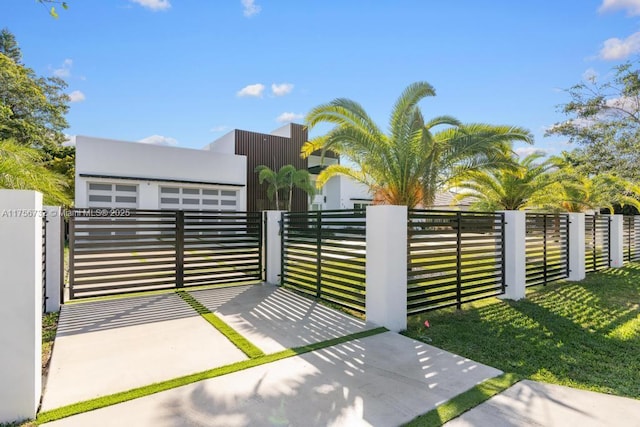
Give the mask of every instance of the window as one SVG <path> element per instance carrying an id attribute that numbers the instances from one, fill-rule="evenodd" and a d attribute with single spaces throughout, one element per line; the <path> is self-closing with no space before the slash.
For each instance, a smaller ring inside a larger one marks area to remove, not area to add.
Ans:
<path id="1" fill-rule="evenodd" d="M 206 188 L 186 187 L 160 187 L 160 209 L 189 210 L 236 210 L 238 193 L 236 190 L 226 190 Z"/>
<path id="2" fill-rule="evenodd" d="M 138 194 L 138 186 L 133 184 L 94 183 L 88 183 L 88 199 L 87 207 L 96 208 L 137 208 Z"/>

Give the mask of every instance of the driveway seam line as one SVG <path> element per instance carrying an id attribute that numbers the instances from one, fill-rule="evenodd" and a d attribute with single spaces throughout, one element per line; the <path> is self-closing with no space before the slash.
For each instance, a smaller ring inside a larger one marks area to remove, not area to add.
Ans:
<path id="1" fill-rule="evenodd" d="M 228 339 L 232 343 L 248 357 L 251 359 L 266 355 L 261 349 L 256 346 L 212 312 L 207 307 L 202 304 L 194 297 L 186 291 L 177 291 L 176 293 L 188 304 L 203 318 L 211 325 Z"/>

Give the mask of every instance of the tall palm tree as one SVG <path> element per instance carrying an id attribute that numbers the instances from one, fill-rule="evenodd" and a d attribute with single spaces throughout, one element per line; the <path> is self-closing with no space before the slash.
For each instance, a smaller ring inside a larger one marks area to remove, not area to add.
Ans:
<path id="1" fill-rule="evenodd" d="M 43 192 L 44 204 L 69 206 L 72 202 L 65 191 L 66 185 L 64 177 L 53 172 L 45 167 L 41 153 L 37 150 L 14 142 L 10 140 L 1 140 L 0 145 L 0 188 L 13 189 L 28 189 Z"/>
<path id="2" fill-rule="evenodd" d="M 262 184 L 266 181 L 268 185 L 267 188 L 267 196 L 270 201 L 275 200 L 275 209 L 280 210 L 279 193 L 280 189 L 284 188 L 285 184 L 285 176 L 286 172 L 282 172 L 282 167 L 279 171 L 275 171 L 265 165 L 260 165 L 255 168 L 255 171 L 258 175 L 259 183 Z"/>
<path id="3" fill-rule="evenodd" d="M 461 176 L 451 184 L 456 187 L 462 189 L 454 198 L 454 202 L 459 202 L 466 199 L 472 199 L 472 209 L 484 211 L 505 210 L 519 210 L 532 205 L 536 195 L 541 193 L 554 182 L 550 178 L 549 171 L 556 167 L 551 160 L 539 161 L 545 154 L 535 152 L 521 159 L 511 150 L 510 145 L 505 145 L 504 150 L 505 161 L 513 163 L 511 167 L 489 170 L 477 170 L 471 171 Z"/>
<path id="4" fill-rule="evenodd" d="M 472 170 L 479 170 L 504 165 L 503 145 L 511 141 L 531 142 L 531 135 L 524 128 L 481 124 L 463 124 L 453 117 L 443 116 L 425 121 L 418 104 L 423 98 L 436 95 L 433 87 L 425 82 L 418 82 L 408 86 L 395 103 L 391 115 L 388 135 L 381 131 L 360 104 L 348 99 L 340 98 L 313 108 L 306 118 L 306 122 L 310 129 L 321 123 L 330 123 L 336 126 L 329 132 L 306 143 L 302 149 L 302 156 L 308 156 L 316 150 L 332 150 L 359 167 L 355 169 L 342 165 L 330 165 L 319 174 L 316 184 L 320 187 L 335 175 L 345 175 L 370 187 L 376 203 L 404 205 L 414 207 L 418 205 L 429 206 L 433 204 L 436 193 L 453 179 Z"/>

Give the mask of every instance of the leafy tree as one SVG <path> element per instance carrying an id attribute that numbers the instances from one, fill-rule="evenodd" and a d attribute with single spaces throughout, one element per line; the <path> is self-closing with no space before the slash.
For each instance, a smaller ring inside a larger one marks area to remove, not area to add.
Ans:
<path id="1" fill-rule="evenodd" d="M 66 87 L 66 83 L 61 79 L 55 77 L 49 78 L 41 78 L 36 76 L 32 70 L 18 64 L 4 54 L 0 53 L 0 140 L 11 139 L 18 143 L 37 148 L 60 145 L 66 139 L 62 131 L 68 126 L 65 116 L 68 110 L 68 96 L 62 92 Z"/>
<path id="2" fill-rule="evenodd" d="M 640 162 L 640 72 L 637 68 L 637 62 L 628 62 L 614 68 L 613 76 L 603 81 L 594 76 L 570 88 L 567 92 L 571 100 L 567 103 L 561 106 L 561 110 L 569 119 L 555 124 L 546 134 L 567 136 L 570 142 L 579 143 L 580 147 L 572 156 L 586 174 L 593 175 L 604 173 L 614 173 L 620 177 L 634 181 L 640 181 L 640 170 L 637 166 Z"/>
<path id="3" fill-rule="evenodd" d="M 31 189 L 43 192 L 45 204 L 60 204 L 70 206 L 71 200 L 65 190 L 65 185 L 64 177 L 51 171 L 45 166 L 41 152 L 10 140 L 0 141 L 0 188 L 13 189 Z"/>
<path id="4" fill-rule="evenodd" d="M 21 64 L 22 58 L 22 53 L 18 45 L 14 35 L 6 28 L 0 30 L 0 53 L 5 55 L 12 60 L 17 64 Z"/>
<path id="5" fill-rule="evenodd" d="M 471 171 L 455 180 L 452 185 L 463 190 L 455 196 L 454 201 L 458 202 L 468 198 L 473 200 L 472 209 L 482 211 L 507 210 L 519 210 L 530 206 L 535 203 L 535 196 L 545 191 L 553 181 L 551 180 L 548 172 L 556 166 L 550 161 L 539 161 L 545 154 L 535 152 L 521 159 L 511 151 L 509 146 L 505 145 L 504 157 L 507 162 L 512 162 L 512 166 L 504 168 L 489 170 L 477 170 Z"/>
<path id="6" fill-rule="evenodd" d="M 360 105 L 352 100 L 340 98 L 314 108 L 306 117 L 306 123 L 311 128 L 321 123 L 330 123 L 336 126 L 329 132 L 306 143 L 302 149 L 302 155 L 307 156 L 317 150 L 333 150 L 359 167 L 355 169 L 342 165 L 330 165 L 319 174 L 316 185 L 320 187 L 330 178 L 341 173 L 370 187 L 376 203 L 406 205 L 410 207 L 432 205 L 438 191 L 460 176 L 474 170 L 483 170 L 506 165 L 502 154 L 504 144 L 514 141 L 532 142 L 530 134 L 523 128 L 507 126 L 493 126 L 486 124 L 463 124 L 453 117 L 443 116 L 425 121 L 418 103 L 426 97 L 436 95 L 433 87 L 425 82 L 417 82 L 407 87 L 394 105 L 391 115 L 388 134 L 383 133 Z"/>

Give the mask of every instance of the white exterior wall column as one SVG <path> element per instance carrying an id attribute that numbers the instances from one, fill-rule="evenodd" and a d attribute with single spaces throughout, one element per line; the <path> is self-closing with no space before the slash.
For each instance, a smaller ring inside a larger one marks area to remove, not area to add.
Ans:
<path id="1" fill-rule="evenodd" d="M 407 206 L 367 206 L 366 215 L 366 320 L 395 331 L 405 330 L 407 326 Z"/>
<path id="2" fill-rule="evenodd" d="M 282 215 L 283 211 L 266 211 L 266 281 L 270 284 L 281 284 L 281 257 L 285 255 L 282 253 L 281 234 L 283 231 L 281 225 Z"/>
<path id="3" fill-rule="evenodd" d="M 585 213 L 570 213 L 569 216 L 569 274 L 567 280 L 572 281 L 580 281 L 584 279 L 586 274 L 585 265 Z"/>
<path id="4" fill-rule="evenodd" d="M 505 252 L 505 283 L 506 287 L 505 294 L 500 297 L 506 299 L 518 300 L 525 297 L 526 289 L 526 213 L 523 211 L 503 211 L 505 218 L 505 233 L 504 238 Z"/>
<path id="5" fill-rule="evenodd" d="M 2 295 L 0 302 L 0 344 L 2 348 L 2 363 L 0 363 L 0 423 L 26 419 L 35 417 L 41 395 L 42 307 L 42 194 L 34 191 L 18 190 L 0 190 L 0 284 Z"/>
<path id="6" fill-rule="evenodd" d="M 616 268 L 623 267 L 624 261 L 624 220 L 623 215 L 618 214 L 610 216 L 610 234 L 609 238 L 610 258 L 610 266 Z"/>

